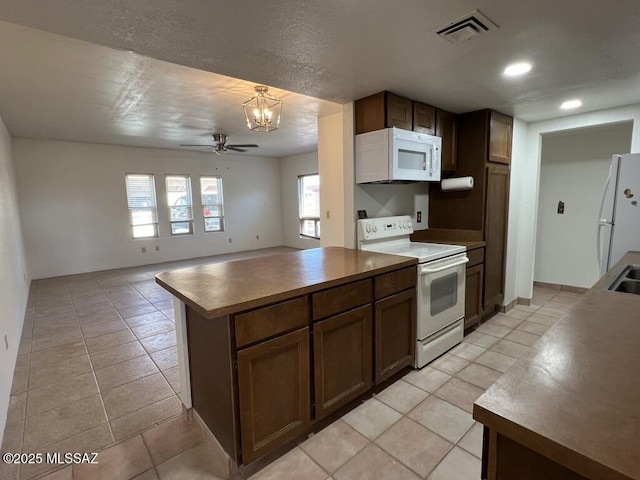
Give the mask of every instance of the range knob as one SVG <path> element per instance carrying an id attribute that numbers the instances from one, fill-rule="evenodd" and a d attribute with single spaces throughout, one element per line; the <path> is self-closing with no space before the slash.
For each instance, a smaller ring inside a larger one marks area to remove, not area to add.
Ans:
<path id="1" fill-rule="evenodd" d="M 374 233 L 377 232 L 377 227 L 374 225 L 373 224 L 372 229 Z"/>

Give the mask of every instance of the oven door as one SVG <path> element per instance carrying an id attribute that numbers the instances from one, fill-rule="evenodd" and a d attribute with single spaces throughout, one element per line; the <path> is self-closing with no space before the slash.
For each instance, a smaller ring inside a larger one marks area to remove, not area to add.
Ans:
<path id="1" fill-rule="evenodd" d="M 441 171 L 440 160 L 441 158 L 440 147 L 441 138 L 427 135 L 419 135 L 412 132 L 401 132 L 394 130 L 394 137 L 392 137 L 390 146 L 392 155 L 389 175 L 392 180 L 431 181 L 439 181 L 441 177 Z"/>
<path id="2" fill-rule="evenodd" d="M 469 260 L 465 253 L 427 263 L 418 265 L 418 299 L 417 324 L 418 340 L 425 338 L 450 324 L 464 317 L 466 264 Z"/>

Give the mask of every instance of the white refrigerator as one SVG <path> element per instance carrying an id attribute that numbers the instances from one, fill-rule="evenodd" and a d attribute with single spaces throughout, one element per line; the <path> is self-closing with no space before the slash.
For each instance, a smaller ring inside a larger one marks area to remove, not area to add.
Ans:
<path id="1" fill-rule="evenodd" d="M 600 274 L 602 275 L 618 262 L 627 251 L 633 250 L 640 251 L 640 154 L 613 155 L 609 172 L 609 176 L 605 184 L 598 223 L 598 260 L 600 267 Z"/>

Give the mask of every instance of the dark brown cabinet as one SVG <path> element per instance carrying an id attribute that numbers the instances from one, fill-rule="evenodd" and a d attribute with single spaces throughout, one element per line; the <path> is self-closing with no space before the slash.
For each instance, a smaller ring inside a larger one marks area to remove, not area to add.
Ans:
<path id="1" fill-rule="evenodd" d="M 419 102 L 413 101 L 413 131 L 432 135 L 436 135 L 436 111 L 435 107 Z"/>
<path id="2" fill-rule="evenodd" d="M 248 463 L 292 439 L 307 429 L 311 420 L 309 353 L 309 329 L 307 327 L 239 351 L 237 355 L 238 381 L 238 392 L 243 463 Z"/>
<path id="3" fill-rule="evenodd" d="M 313 324 L 313 336 L 315 391 L 315 418 L 320 419 L 369 390 L 372 385 L 372 350 L 373 312 L 370 304 Z"/>
<path id="4" fill-rule="evenodd" d="M 482 238 L 486 243 L 482 300 L 483 316 L 491 315 L 495 310 L 501 307 L 504 299 L 505 261 L 508 220 L 509 186 L 509 165 L 511 158 L 512 128 L 512 118 L 490 110 L 482 110 L 457 116 L 457 151 L 456 176 L 474 176 L 475 186 L 471 191 L 444 192 L 438 187 L 430 189 L 429 208 L 429 228 L 481 232 Z"/>
<path id="5" fill-rule="evenodd" d="M 435 122 L 436 126 L 435 135 L 442 138 L 441 159 L 441 167 L 443 172 L 453 173 L 456 171 L 457 149 L 457 115 L 452 113 L 437 109 L 435 114 L 436 116 Z"/>
<path id="6" fill-rule="evenodd" d="M 415 361 L 416 336 L 415 332 L 416 316 L 416 292 L 413 288 L 376 302 L 375 307 L 375 383 L 379 384 L 407 366 L 413 366 Z"/>
<path id="7" fill-rule="evenodd" d="M 465 321 L 464 328 L 467 330 L 478 325 L 481 319 L 483 302 L 484 270 L 484 257 L 485 247 L 477 247 L 467 249 L 467 255 L 469 259 L 466 268 L 465 293 Z"/>
<path id="8" fill-rule="evenodd" d="M 486 183 L 485 232 L 486 249 L 485 258 L 484 298 L 483 304 L 485 310 L 491 310 L 502 306 L 504 298 L 505 267 L 506 261 L 506 251 L 509 190 L 509 167 L 505 165 L 487 165 Z"/>
<path id="9" fill-rule="evenodd" d="M 371 391 L 373 386 L 413 363 L 416 302 L 415 295 L 416 265 L 403 262 L 401 267 L 377 273 L 366 271 L 350 281 L 334 282 L 328 287 L 321 284 L 302 293 L 281 294 L 278 301 L 213 319 L 206 319 L 193 308 L 186 308 L 191 386 L 194 408 L 233 460 L 246 465 L 315 428 L 314 424 Z"/>
<path id="10" fill-rule="evenodd" d="M 490 112 L 489 152 L 488 161 L 506 164 L 511 164 L 512 135 L 513 121 L 512 117 L 507 116 L 494 111 Z"/>
<path id="11" fill-rule="evenodd" d="M 411 130 L 413 126 L 413 102 L 406 98 L 384 91 L 359 100 L 355 102 L 355 120 L 356 124 L 355 133 L 358 134 L 378 130 L 385 128 L 395 127 L 407 130 Z"/>

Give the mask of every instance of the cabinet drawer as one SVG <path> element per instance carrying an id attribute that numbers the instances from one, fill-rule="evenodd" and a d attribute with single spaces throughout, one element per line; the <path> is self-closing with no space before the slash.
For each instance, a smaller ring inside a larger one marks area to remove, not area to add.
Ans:
<path id="1" fill-rule="evenodd" d="M 484 262 L 484 247 L 479 248 L 467 251 L 467 255 L 469 259 L 469 261 L 466 266 L 466 269 L 471 268 Z"/>
<path id="2" fill-rule="evenodd" d="M 298 328 L 308 326 L 309 310 L 308 296 L 304 296 L 241 314 L 235 316 L 235 329 L 236 345 L 238 349 L 244 346 L 281 333 Z"/>
<path id="3" fill-rule="evenodd" d="M 417 279 L 417 268 L 412 266 L 375 277 L 375 298 L 376 300 L 410 288 L 415 287 Z"/>
<path id="4" fill-rule="evenodd" d="M 372 301 L 372 279 L 366 279 L 312 294 L 312 299 L 313 321 L 333 315 L 364 305 Z"/>

